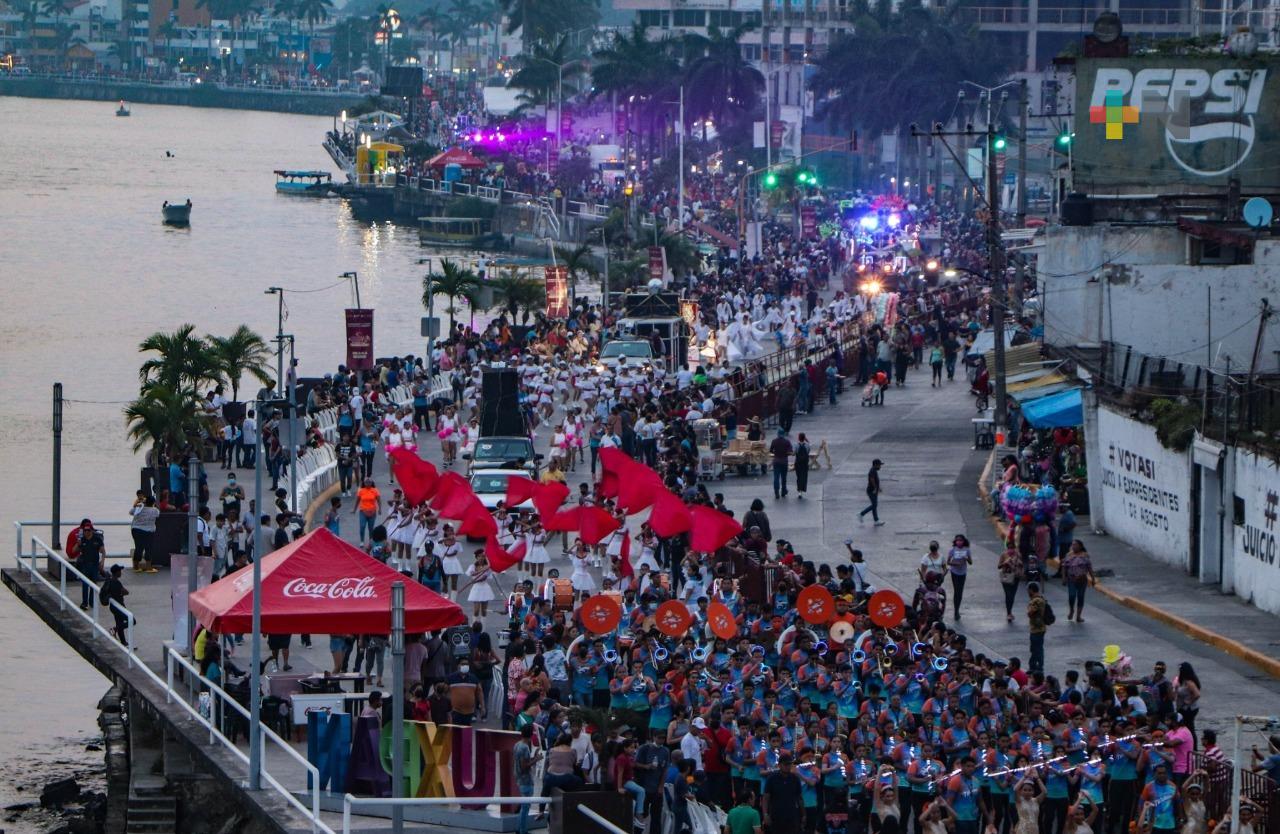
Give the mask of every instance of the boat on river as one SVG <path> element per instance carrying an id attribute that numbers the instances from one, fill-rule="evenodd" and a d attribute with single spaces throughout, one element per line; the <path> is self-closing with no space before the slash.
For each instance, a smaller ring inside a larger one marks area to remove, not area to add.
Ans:
<path id="1" fill-rule="evenodd" d="M 483 218 L 459 217 L 420 217 L 419 241 L 422 245 L 474 249 L 505 250 L 508 246 L 507 238 L 501 234 L 490 230 L 490 220 Z"/>
<path id="2" fill-rule="evenodd" d="M 121 100 L 115 113 L 116 117 L 127 117 L 131 115 L 131 111 L 125 102 Z"/>
<path id="3" fill-rule="evenodd" d="M 282 170 L 274 170 L 277 180 L 274 188 L 279 193 L 297 196 L 325 197 L 330 195 L 332 187 L 332 175 L 326 171 Z"/>
<path id="4" fill-rule="evenodd" d="M 189 226 L 192 207 L 191 199 L 187 199 L 185 203 L 181 203 L 165 201 L 162 206 L 163 222 L 168 225 L 179 226 Z"/>

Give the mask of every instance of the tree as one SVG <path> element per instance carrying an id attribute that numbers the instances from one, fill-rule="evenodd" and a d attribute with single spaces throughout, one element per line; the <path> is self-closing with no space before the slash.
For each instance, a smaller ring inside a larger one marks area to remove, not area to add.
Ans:
<path id="1" fill-rule="evenodd" d="M 170 55 L 172 38 L 179 33 L 180 29 L 175 19 L 171 18 L 166 18 L 159 28 L 157 33 L 164 38 L 165 46 L 165 61 L 169 60 Z"/>
<path id="2" fill-rule="evenodd" d="M 585 72 L 582 61 L 573 54 L 567 36 L 561 36 L 552 47 L 540 42 L 532 45 L 531 49 L 517 58 L 520 68 L 508 82 L 508 87 L 527 91 L 531 98 L 544 91 L 548 102 L 557 100 L 563 66 L 564 93 L 566 98 L 578 92 L 574 80 Z"/>
<path id="3" fill-rule="evenodd" d="M 609 288 L 611 293 L 621 291 L 644 284 L 649 278 L 649 266 L 647 257 L 637 257 L 627 260 L 611 260 L 609 266 Z"/>
<path id="4" fill-rule="evenodd" d="M 663 234 L 660 239 L 660 244 L 665 252 L 667 266 L 673 276 L 683 276 L 697 271 L 701 263 L 701 257 L 694 244 L 684 235 L 677 232 Z"/>
<path id="5" fill-rule="evenodd" d="M 597 0 L 500 0 L 502 8 L 507 17 L 507 34 L 521 30 L 522 52 L 527 53 L 533 43 L 551 41 L 562 33 L 596 25 L 600 18 L 600 12 Z"/>
<path id="6" fill-rule="evenodd" d="M 383 33 L 383 70 L 382 75 L 385 79 L 386 69 L 390 62 L 390 46 L 393 32 L 399 20 L 398 14 L 394 8 L 386 4 L 381 4 L 377 9 L 374 16 L 375 28 Z"/>
<path id="7" fill-rule="evenodd" d="M 527 323 L 533 313 L 545 307 L 545 285 L 537 281 L 521 278 L 514 274 L 507 274 L 494 279 L 490 284 L 493 290 L 495 306 L 505 311 L 513 323 L 522 312 L 522 321 Z"/>
<path id="8" fill-rule="evenodd" d="M 274 380 L 269 372 L 271 353 L 262 337 L 243 324 L 229 337 L 208 336 L 207 340 L 212 353 L 215 366 L 223 381 L 231 386 L 233 401 L 238 401 L 238 393 L 241 380 L 248 373 L 264 385 L 270 385 Z"/>
<path id="9" fill-rule="evenodd" d="M 457 309 L 456 301 L 461 298 L 474 307 L 477 303 L 481 281 L 476 273 L 446 258 L 441 263 L 441 270 L 423 279 L 423 287 L 422 302 L 424 307 L 430 307 L 432 298 L 437 295 L 449 298 L 449 305 L 445 310 L 450 316 L 450 331 L 453 331 L 454 319 Z"/>
<path id="10" fill-rule="evenodd" d="M 184 324 L 171 333 L 155 332 L 139 344 L 139 351 L 145 353 L 158 353 L 158 357 L 149 358 L 140 366 L 139 375 L 144 392 L 153 387 L 162 387 L 177 392 L 194 394 L 199 384 L 218 381 L 221 373 L 208 342 L 194 334 L 194 325 Z"/>
<path id="11" fill-rule="evenodd" d="M 310 29 L 314 31 L 316 24 L 329 18 L 333 7 L 333 0 L 298 0 L 295 10 L 296 15 L 301 19 L 306 20 Z"/>
<path id="12" fill-rule="evenodd" d="M 209 426 L 196 392 L 179 390 L 163 385 L 155 385 L 148 388 L 124 409 L 127 425 L 127 436 L 133 443 L 133 451 L 137 452 L 148 446 L 170 457 L 176 456 L 181 450 L 200 437 Z"/>
<path id="13" fill-rule="evenodd" d="M 676 82 L 680 76 L 680 63 L 671 53 L 671 40 L 649 41 L 645 27 L 637 21 L 627 34 L 615 32 L 610 46 L 593 54 L 594 62 L 592 73 L 592 95 L 615 94 L 619 102 L 624 102 L 632 129 L 639 134 L 643 116 L 647 116 L 651 150 L 659 130 L 659 116 L 671 110 L 670 102 L 678 95 Z"/>
<path id="14" fill-rule="evenodd" d="M 726 32 L 714 26 L 709 27 L 707 36 L 687 35 L 685 45 L 691 56 L 685 72 L 685 102 L 689 120 L 710 119 L 722 130 L 753 115 L 759 103 L 765 82 L 763 75 L 743 58 L 740 42 L 743 35 L 754 28 L 754 23 L 746 23 Z"/>
<path id="15" fill-rule="evenodd" d="M 922 6 L 920 0 L 905 0 L 894 14 L 884 2 L 871 9 L 864 0 L 858 0 L 853 32 L 834 42 L 819 63 L 809 86 L 819 100 L 818 115 L 843 128 L 859 127 L 872 134 L 903 129 L 911 123 L 927 126 L 954 113 L 956 83 L 963 78 L 987 85 L 1004 76 L 1008 56 L 993 50 L 992 44 L 979 38 L 976 29 L 955 19 L 958 5 L 954 2 L 938 11 Z"/>
<path id="16" fill-rule="evenodd" d="M 594 251 L 590 245 L 583 243 L 572 249 L 565 247 L 554 247 L 555 258 L 566 268 L 571 293 L 575 294 L 579 279 L 585 277 L 595 277 L 600 273 L 594 264 Z"/>

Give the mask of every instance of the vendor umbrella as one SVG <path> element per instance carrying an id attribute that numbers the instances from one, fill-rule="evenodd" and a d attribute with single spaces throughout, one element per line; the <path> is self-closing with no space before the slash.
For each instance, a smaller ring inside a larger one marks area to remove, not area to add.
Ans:
<path id="1" fill-rule="evenodd" d="M 391 627 L 391 584 L 400 580 L 405 586 L 405 631 L 419 633 L 465 624 L 467 619 L 459 605 L 411 580 L 321 527 L 261 559 L 261 631 L 265 634 L 335 633 L 340 634 L 388 634 Z M 252 631 L 253 566 L 249 565 L 189 595 L 189 607 L 203 627 L 220 634 L 244 634 Z"/>
<path id="2" fill-rule="evenodd" d="M 442 168 L 448 165 L 455 164 L 465 169 L 477 169 L 486 166 L 483 161 L 464 149 L 455 147 L 447 150 L 431 158 L 427 163 L 428 168 Z"/>

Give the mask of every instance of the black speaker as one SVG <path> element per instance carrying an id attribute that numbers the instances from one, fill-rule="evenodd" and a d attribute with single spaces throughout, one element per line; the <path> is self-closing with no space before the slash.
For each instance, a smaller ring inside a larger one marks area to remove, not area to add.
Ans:
<path id="1" fill-rule="evenodd" d="M 417 98 L 423 96 L 423 66 L 388 66 L 386 70 L 386 79 L 381 88 L 381 93 L 386 96 L 408 98 Z"/>
<path id="2" fill-rule="evenodd" d="M 519 381 L 515 369 L 490 369 L 483 372 L 479 422 L 481 437 L 503 436 L 523 436 L 527 434 L 524 417 L 519 401 Z"/>
<path id="3" fill-rule="evenodd" d="M 471 654 L 471 626 L 457 626 L 446 629 L 445 638 L 455 658 L 466 657 Z"/>
<path id="4" fill-rule="evenodd" d="M 624 298 L 624 312 L 627 317 L 636 318 L 651 317 L 655 318 L 664 317 L 674 317 L 680 315 L 680 300 L 678 292 L 662 291 L 657 293 L 637 292 L 627 294 Z"/>

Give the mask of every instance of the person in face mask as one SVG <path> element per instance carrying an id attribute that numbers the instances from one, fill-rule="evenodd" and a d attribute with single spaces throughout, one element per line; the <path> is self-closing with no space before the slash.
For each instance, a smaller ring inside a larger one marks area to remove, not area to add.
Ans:
<path id="1" fill-rule="evenodd" d="M 448 677 L 451 717 L 451 723 L 467 726 L 484 719 L 485 704 L 480 683 L 471 670 L 469 659 L 464 657 L 455 672 Z"/>
<path id="2" fill-rule="evenodd" d="M 229 517 L 232 511 L 240 515 L 241 509 L 241 504 L 246 497 L 243 488 L 238 484 L 234 473 L 229 473 L 226 485 L 220 491 L 220 499 L 223 509 L 223 514 Z"/>

